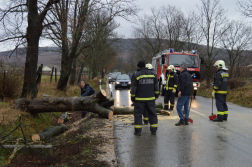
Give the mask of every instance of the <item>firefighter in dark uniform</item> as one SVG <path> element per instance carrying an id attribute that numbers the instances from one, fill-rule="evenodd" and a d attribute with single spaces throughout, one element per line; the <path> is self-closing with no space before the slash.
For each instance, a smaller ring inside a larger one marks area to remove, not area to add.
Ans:
<path id="1" fill-rule="evenodd" d="M 143 121 L 145 125 L 148 125 L 149 119 L 148 117 L 148 113 L 146 109 L 145 109 L 143 113 Z M 135 71 L 132 75 L 133 78 L 133 74 L 134 76 L 139 70 L 140 72 L 140 68 L 138 67 L 137 71 Z M 130 94 L 131 92 L 131 87 L 130 89 Z M 132 78 L 131 79 L 131 84 L 132 82 Z M 131 105 L 134 106 L 134 104 Z"/>
<path id="2" fill-rule="evenodd" d="M 227 91 L 228 85 L 228 81 L 229 75 L 226 71 L 227 69 L 225 66 L 225 62 L 222 60 L 217 60 L 214 65 L 217 69 L 217 71 L 214 77 L 213 90 L 212 95 L 215 96 L 216 101 L 217 113 L 217 118 L 212 120 L 214 122 L 223 122 L 223 120 L 226 120 L 227 122 L 228 112 L 228 108 L 226 102 Z"/>
<path id="3" fill-rule="evenodd" d="M 178 78 L 177 74 L 174 71 L 174 67 L 173 65 L 169 65 L 167 69 L 165 74 L 166 80 L 165 96 L 164 99 L 164 110 L 168 110 L 168 106 L 169 100 L 170 102 L 170 108 L 169 110 L 172 111 L 174 107 L 174 103 L 175 95 L 178 83 Z"/>
<path id="4" fill-rule="evenodd" d="M 150 126 L 150 130 L 152 135 L 156 135 L 158 124 L 155 102 L 159 95 L 158 86 L 157 76 L 151 71 L 146 68 L 145 69 L 145 64 L 143 61 L 139 61 L 137 65 L 140 70 L 139 72 L 132 76 L 131 98 L 131 99 L 134 104 L 134 120 L 135 132 L 134 134 L 139 136 L 141 135 L 142 127 L 142 116 L 145 109 L 147 110 L 149 119 Z"/>

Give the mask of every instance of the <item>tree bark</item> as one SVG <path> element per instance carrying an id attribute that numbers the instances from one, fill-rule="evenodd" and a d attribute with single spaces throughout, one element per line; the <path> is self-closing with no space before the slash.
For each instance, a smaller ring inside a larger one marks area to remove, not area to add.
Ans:
<path id="1" fill-rule="evenodd" d="M 39 15 L 38 10 L 38 1 L 36 0 L 27 0 L 28 16 L 28 25 L 26 34 L 27 44 L 27 50 L 25 66 L 25 71 L 23 88 L 22 92 L 21 97 L 25 98 L 30 96 L 35 97 L 36 97 L 38 92 L 36 79 L 37 75 L 36 73 L 37 69 L 38 56 L 39 40 L 40 37 L 42 33 L 43 27 L 43 22 L 48 11 L 52 5 L 59 2 L 58 0 L 52 1 L 53 0 L 48 0 L 48 1 L 45 7 Z"/>
<path id="2" fill-rule="evenodd" d="M 134 107 L 111 107 L 111 108 L 113 111 L 113 115 L 125 115 L 134 114 Z M 170 112 L 166 110 L 164 110 L 160 108 L 156 108 L 156 112 L 159 113 L 167 115 L 171 115 L 171 112 Z"/>
<path id="3" fill-rule="evenodd" d="M 82 74 L 84 67 L 84 63 L 82 63 L 81 66 L 78 77 L 77 84 L 80 84 Z"/>
<path id="4" fill-rule="evenodd" d="M 57 125 L 53 127 L 48 129 L 45 131 L 41 132 L 37 134 L 32 135 L 31 137 L 33 141 L 44 141 L 49 139 L 50 138 L 62 133 L 68 129 L 66 125 L 62 124 L 57 124 Z"/>
<path id="5" fill-rule="evenodd" d="M 66 112 L 66 113 L 61 115 L 61 116 L 58 120 L 58 124 L 63 124 L 68 118 L 68 112 Z"/>
<path id="6" fill-rule="evenodd" d="M 91 96 L 83 97 L 65 97 L 49 98 L 45 98 L 25 99 L 25 98 L 14 101 L 14 108 L 26 111 L 31 113 L 32 114 L 40 113 L 45 112 L 57 112 L 76 111 L 86 111 L 95 113 L 104 118 L 112 119 L 113 113 L 112 111 L 102 107 L 102 106 L 96 103 L 101 103 L 105 101 L 107 101 L 106 94 L 107 93 L 103 90 L 98 91 L 98 92 Z"/>
<path id="7" fill-rule="evenodd" d="M 76 75 L 76 59 L 77 58 L 73 59 L 72 70 L 69 83 L 71 85 L 75 85 Z"/>

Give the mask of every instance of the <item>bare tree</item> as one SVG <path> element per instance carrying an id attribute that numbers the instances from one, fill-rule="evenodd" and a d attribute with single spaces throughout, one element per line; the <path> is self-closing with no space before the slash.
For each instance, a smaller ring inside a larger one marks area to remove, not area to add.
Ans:
<path id="1" fill-rule="evenodd" d="M 97 37 L 99 34 L 101 29 L 105 26 L 116 17 L 121 17 L 126 18 L 130 15 L 135 14 L 134 0 L 110 0 L 106 1 L 88 0 L 77 0 L 73 2 L 66 0 L 61 0 L 61 3 L 55 5 L 56 13 L 53 15 L 59 20 L 60 24 L 50 28 L 53 33 L 52 39 L 60 46 L 62 51 L 61 70 L 61 75 L 56 89 L 65 90 L 71 72 L 73 61 L 84 49 L 89 47 L 95 39 L 92 41 L 87 41 L 84 35 L 87 31 L 92 30 L 87 23 L 88 18 L 91 14 L 101 10 L 108 10 L 109 16 L 103 23 L 95 32 Z"/>
<path id="2" fill-rule="evenodd" d="M 234 71 L 234 67 L 242 63 L 237 61 L 241 60 L 245 53 L 246 51 L 251 49 L 252 36 L 251 27 L 246 25 L 246 24 L 241 21 L 230 21 L 230 22 L 227 26 L 226 24 L 227 30 L 222 37 L 221 43 L 225 51 L 228 56 L 226 60 L 227 64 L 228 65 L 229 65 L 230 76 L 231 78 L 235 77 Z M 247 62 L 249 61 L 244 61 Z"/>
<path id="3" fill-rule="evenodd" d="M 220 49 L 216 49 L 216 47 L 221 46 L 219 45 L 221 40 L 222 35 L 226 32 L 227 28 L 223 26 L 227 23 L 226 12 L 221 6 L 219 2 L 221 1 L 219 0 L 201 0 L 202 5 L 198 8 L 200 16 L 200 20 L 199 23 L 201 32 L 202 30 L 203 36 L 203 43 L 206 43 L 207 47 L 205 64 L 206 68 L 207 82 L 208 86 L 210 86 L 210 81 L 213 71 L 212 73 L 211 67 L 212 67 L 216 57 L 219 53 Z"/>
<path id="4" fill-rule="evenodd" d="M 247 17 L 252 17 L 252 0 L 248 0 L 246 1 L 238 1 L 239 9 L 242 14 Z"/>
<path id="5" fill-rule="evenodd" d="M 132 41 L 131 39 L 133 47 L 131 52 L 131 56 L 135 57 L 135 59 L 139 60 L 143 60 L 147 62 L 151 61 L 153 56 L 161 50 L 163 46 L 162 45 L 163 41 L 165 38 L 164 30 L 163 28 L 163 24 L 161 21 L 161 11 L 154 8 L 152 8 L 152 14 L 149 16 L 145 15 L 144 17 L 139 19 L 140 24 L 139 26 L 134 28 L 133 36 L 136 38 Z"/>
<path id="6" fill-rule="evenodd" d="M 48 11 L 50 10 L 52 5 L 58 3 L 60 0 L 54 0 L 40 1 L 41 3 L 37 0 L 16 0 L 14 1 L 10 1 L 8 7 L 4 9 L 1 9 L 1 13 L 0 20 L 2 22 L 6 32 L 7 32 L 5 38 L 0 41 L 0 42 L 4 42 L 9 40 L 13 40 L 16 42 L 14 51 L 20 46 L 27 43 L 27 49 L 25 67 L 25 71 L 23 89 L 21 97 L 25 97 L 30 96 L 36 97 L 38 92 L 37 87 L 36 78 L 36 74 L 38 58 L 38 54 L 39 40 L 42 34 L 43 28 L 53 23 L 51 22 L 47 24 L 43 24 Z M 27 23 L 27 27 L 26 32 L 22 29 L 26 23 Z M 24 21 L 27 17 L 27 22 Z"/>

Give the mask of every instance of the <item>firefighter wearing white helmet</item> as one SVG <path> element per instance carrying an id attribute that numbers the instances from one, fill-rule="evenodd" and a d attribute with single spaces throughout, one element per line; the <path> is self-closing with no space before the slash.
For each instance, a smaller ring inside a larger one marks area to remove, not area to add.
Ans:
<path id="1" fill-rule="evenodd" d="M 168 110 L 169 102 L 170 100 L 170 106 L 169 110 L 172 111 L 174 107 L 174 103 L 175 95 L 178 83 L 178 77 L 176 73 L 175 74 L 175 69 L 173 65 L 169 65 L 167 69 L 165 74 L 166 84 L 165 90 L 164 103 L 164 110 Z"/>
<path id="2" fill-rule="evenodd" d="M 154 69 L 153 68 L 152 64 L 148 63 L 147 65 L 146 63 L 146 68 L 148 68 L 150 70 Z"/>
<path id="3" fill-rule="evenodd" d="M 227 90 L 228 86 L 228 82 L 229 74 L 225 71 L 228 70 L 225 65 L 225 63 L 223 60 L 219 60 L 215 62 L 214 65 L 218 71 L 215 73 L 213 87 L 213 91 L 212 95 L 215 96 L 216 102 L 217 114 L 217 118 L 212 120 L 212 121 L 217 122 L 223 122 L 223 120 L 226 120 L 227 122 L 228 112 L 228 108 L 226 102 Z"/>

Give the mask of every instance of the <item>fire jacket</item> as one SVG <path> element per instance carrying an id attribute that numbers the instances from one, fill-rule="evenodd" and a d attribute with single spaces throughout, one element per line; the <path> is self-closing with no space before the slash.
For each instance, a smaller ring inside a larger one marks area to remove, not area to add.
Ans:
<path id="1" fill-rule="evenodd" d="M 88 84 L 87 85 L 86 83 L 84 88 L 81 88 L 81 96 L 89 96 L 95 94 L 95 92 L 93 88 Z"/>
<path id="2" fill-rule="evenodd" d="M 221 69 L 217 71 L 214 78 L 214 83 L 213 87 L 215 91 L 216 94 L 227 94 L 228 82 L 229 75 L 225 70 Z"/>
<path id="3" fill-rule="evenodd" d="M 178 77 L 176 73 L 174 72 L 169 73 L 168 69 L 165 74 L 166 78 L 167 78 L 166 83 L 166 90 L 173 90 L 175 88 L 176 90 L 178 83 Z"/>
<path id="4" fill-rule="evenodd" d="M 131 99 L 134 103 L 134 101 L 143 102 L 147 102 L 151 100 L 155 100 L 155 98 L 158 98 L 159 94 L 159 90 L 157 76 L 150 70 L 144 67 L 145 68 L 143 68 L 132 76 L 131 91 Z"/>
<path id="5" fill-rule="evenodd" d="M 186 69 L 180 74 L 179 79 L 179 83 L 178 90 L 181 91 L 181 95 L 185 95 L 189 96 L 192 95 L 193 91 L 193 80 L 191 76 Z"/>

